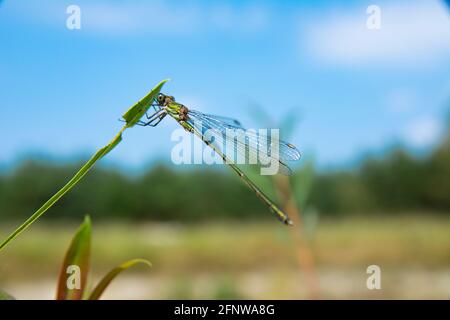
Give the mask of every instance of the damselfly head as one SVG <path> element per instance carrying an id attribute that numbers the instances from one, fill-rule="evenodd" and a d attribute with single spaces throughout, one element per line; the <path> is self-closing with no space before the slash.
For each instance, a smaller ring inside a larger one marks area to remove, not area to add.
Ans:
<path id="1" fill-rule="evenodd" d="M 173 96 L 169 96 L 161 93 L 157 96 L 156 100 L 159 106 L 164 106 L 170 103 L 175 101 L 175 98 Z"/>
<path id="2" fill-rule="evenodd" d="M 165 95 L 161 93 L 159 95 L 158 93 L 157 99 L 156 99 L 159 105 L 162 105 L 165 99 Z"/>

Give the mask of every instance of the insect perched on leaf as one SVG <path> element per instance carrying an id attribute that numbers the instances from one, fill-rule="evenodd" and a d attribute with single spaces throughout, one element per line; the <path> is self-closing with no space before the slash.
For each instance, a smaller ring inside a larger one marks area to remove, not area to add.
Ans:
<path id="1" fill-rule="evenodd" d="M 168 115 L 175 119 L 184 129 L 202 139 L 205 144 L 213 149 L 238 175 L 248 186 L 268 207 L 276 216 L 279 220 L 288 225 L 293 225 L 288 216 L 281 210 L 244 174 L 218 146 L 217 140 L 213 142 L 205 137 L 206 130 L 211 130 L 224 140 L 228 139 L 227 130 L 245 130 L 241 125 L 239 121 L 229 118 L 201 113 L 201 112 L 189 109 L 185 106 L 175 101 L 174 97 L 160 93 L 153 102 L 151 106 L 155 112 L 149 116 L 147 113 L 147 121 L 140 121 L 136 124 L 143 126 L 156 126 Z M 254 154 L 270 145 L 265 139 L 261 139 L 256 132 L 246 131 L 246 139 L 242 140 L 233 141 L 234 152 L 238 154 L 245 154 L 247 149 L 250 154 Z M 296 147 L 289 143 L 282 141 L 278 141 L 278 149 L 276 153 L 276 159 L 280 173 L 290 175 L 291 171 L 284 161 L 300 160 L 300 154 Z"/>

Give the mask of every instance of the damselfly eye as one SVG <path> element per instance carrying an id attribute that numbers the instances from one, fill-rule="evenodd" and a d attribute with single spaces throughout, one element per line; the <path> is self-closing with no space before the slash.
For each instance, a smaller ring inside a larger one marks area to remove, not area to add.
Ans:
<path id="1" fill-rule="evenodd" d="M 159 94 L 157 98 L 157 100 L 159 103 L 163 103 L 164 102 L 164 98 L 165 98 L 163 94 Z"/>

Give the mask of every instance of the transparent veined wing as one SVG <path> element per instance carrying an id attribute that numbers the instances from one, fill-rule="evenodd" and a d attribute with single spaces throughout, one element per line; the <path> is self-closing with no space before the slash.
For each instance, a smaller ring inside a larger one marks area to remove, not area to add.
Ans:
<path id="1" fill-rule="evenodd" d="M 244 129 L 237 120 L 205 114 L 192 110 L 188 111 L 189 121 L 197 130 L 203 134 L 208 130 L 212 130 L 217 134 L 213 135 L 215 139 L 214 144 L 223 150 L 226 145 L 232 145 L 236 154 L 233 157 L 244 159 L 245 163 L 256 164 L 263 165 L 255 160 L 257 159 L 261 160 L 261 151 L 266 158 L 264 163 L 272 158 L 278 160 L 279 164 L 279 173 L 287 175 L 293 174 L 291 170 L 283 161 L 296 160 L 300 159 L 300 153 L 293 145 L 283 141 L 278 141 L 278 154 L 271 154 L 271 138 L 259 132 Z"/>
<path id="2" fill-rule="evenodd" d="M 204 119 L 208 119 L 209 121 L 217 123 L 217 125 L 220 125 L 232 128 L 239 128 L 244 129 L 239 121 L 235 119 L 221 116 L 207 114 L 194 110 L 189 110 L 188 114 L 196 118 L 201 120 Z"/>
<path id="3" fill-rule="evenodd" d="M 192 117 L 195 122 L 199 122 L 204 128 L 201 130 L 211 129 L 220 132 L 224 132 L 228 129 L 236 129 L 236 132 L 245 135 L 250 147 L 259 147 L 263 150 L 267 150 L 267 148 L 270 144 L 270 136 L 261 135 L 259 132 L 248 130 L 241 126 L 234 125 L 230 122 L 234 121 L 238 122 L 237 120 L 205 114 L 198 111 L 190 110 L 187 114 Z M 294 145 L 281 140 L 279 140 L 279 159 L 286 161 L 294 161 L 299 160 L 301 156 L 300 153 Z M 230 120 L 227 123 L 221 120 L 222 118 Z"/>

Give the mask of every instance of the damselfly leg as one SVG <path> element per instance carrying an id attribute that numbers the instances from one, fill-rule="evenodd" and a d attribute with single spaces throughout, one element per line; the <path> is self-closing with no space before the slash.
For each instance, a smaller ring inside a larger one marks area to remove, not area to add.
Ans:
<path id="1" fill-rule="evenodd" d="M 167 114 L 167 112 L 166 111 L 162 109 L 158 109 L 156 112 L 149 116 L 150 115 L 146 114 L 148 121 L 144 122 L 145 121 L 141 121 L 137 122 L 137 125 L 144 126 L 150 126 L 154 127 L 160 123 L 164 118 Z"/>

